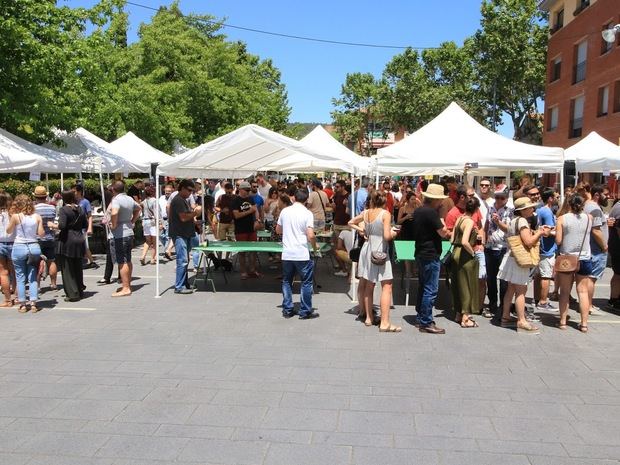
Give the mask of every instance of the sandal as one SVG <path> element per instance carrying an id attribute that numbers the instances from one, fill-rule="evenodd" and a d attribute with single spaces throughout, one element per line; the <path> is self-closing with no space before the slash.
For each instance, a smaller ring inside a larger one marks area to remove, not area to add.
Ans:
<path id="1" fill-rule="evenodd" d="M 399 333 L 400 332 L 402 331 L 402 327 L 390 325 L 389 327 L 385 328 L 383 328 L 379 327 L 379 332 Z"/>
<path id="2" fill-rule="evenodd" d="M 262 276 L 263 275 L 255 271 L 253 272 L 249 272 L 247 276 L 250 278 L 261 278 Z"/>
<path id="3" fill-rule="evenodd" d="M 142 266 L 145 266 L 146 264 L 146 259 L 144 258 L 140 258 L 140 260 L 139 260 Z"/>
<path id="4" fill-rule="evenodd" d="M 25 305 L 23 304 L 19 306 L 18 312 L 20 313 L 24 313 L 28 312 L 28 307 Z"/>
<path id="5" fill-rule="evenodd" d="M 478 323 L 474 320 L 470 318 L 465 321 L 461 321 L 460 325 L 462 329 L 463 328 L 477 328 L 479 327 Z"/>
<path id="6" fill-rule="evenodd" d="M 240 278 L 243 280 L 247 280 L 249 276 L 247 273 L 241 273 Z"/>
<path id="7" fill-rule="evenodd" d="M 494 314 L 488 309 L 486 308 L 482 310 L 481 315 L 485 318 L 489 319 L 493 318 Z"/>
<path id="8" fill-rule="evenodd" d="M 31 304 L 30 309 L 31 313 L 36 313 L 40 311 L 40 307 L 39 309 L 35 304 Z"/>
<path id="9" fill-rule="evenodd" d="M 567 324 L 564 323 L 564 324 L 558 322 L 556 325 L 557 328 L 564 331 L 567 330 Z"/>
<path id="10" fill-rule="evenodd" d="M 525 324 L 517 324 L 517 332 L 520 332 L 532 334 L 539 334 L 540 331 L 539 328 L 529 323 Z"/>
<path id="11" fill-rule="evenodd" d="M 588 326 L 579 324 L 578 327 L 579 331 L 583 333 L 587 333 L 588 331 Z"/>
<path id="12" fill-rule="evenodd" d="M 5 300 L 4 302 L 0 304 L 0 308 L 8 308 L 13 306 L 14 304 L 12 300 L 8 300 L 8 301 Z"/>

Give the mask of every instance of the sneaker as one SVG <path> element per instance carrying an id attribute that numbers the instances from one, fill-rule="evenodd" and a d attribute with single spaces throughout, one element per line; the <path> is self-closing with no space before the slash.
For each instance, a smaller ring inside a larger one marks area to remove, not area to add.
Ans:
<path id="1" fill-rule="evenodd" d="M 589 314 L 595 316 L 600 316 L 604 314 L 600 308 L 594 305 L 592 305 L 590 309 Z"/>
<path id="2" fill-rule="evenodd" d="M 543 304 L 539 303 L 536 305 L 536 309 L 538 310 L 551 311 L 557 312 L 558 310 L 557 308 L 550 304 L 550 302 L 547 302 Z"/>
<path id="3" fill-rule="evenodd" d="M 345 271 L 336 271 L 335 273 L 334 271 L 334 276 L 347 277 L 348 275 L 349 274 Z"/>
<path id="4" fill-rule="evenodd" d="M 181 288 L 182 289 L 176 289 L 174 290 L 174 294 L 192 294 L 194 293 L 193 290 L 189 289 L 185 289 Z"/>
<path id="5" fill-rule="evenodd" d="M 536 322 L 540 321 L 540 318 L 532 311 L 530 311 L 526 310 L 525 314 L 527 322 Z"/>

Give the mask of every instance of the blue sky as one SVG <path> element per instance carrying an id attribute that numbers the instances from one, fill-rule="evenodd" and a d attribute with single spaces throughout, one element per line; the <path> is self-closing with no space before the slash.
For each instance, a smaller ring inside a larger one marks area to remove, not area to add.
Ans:
<path id="1" fill-rule="evenodd" d="M 446 41 L 454 41 L 459 45 L 479 28 L 481 0 L 443 0 L 439 1 L 407 0 L 395 0 L 388 2 L 364 0 L 355 1 L 321 0 L 306 1 L 264 0 L 255 1 L 223 0 L 202 1 L 196 0 L 180 0 L 180 8 L 185 13 L 201 13 L 227 19 L 229 24 L 281 33 L 340 41 L 418 47 L 434 47 Z M 292 110 L 290 120 L 304 122 L 331 122 L 331 99 L 338 96 L 347 72 L 370 72 L 379 78 L 386 63 L 403 50 L 356 47 L 316 43 L 271 36 L 229 28 L 223 30 L 231 40 L 241 40 L 247 43 L 249 51 L 263 58 L 271 58 L 282 73 L 282 80 L 286 85 Z M 135 41 L 140 23 L 149 21 L 154 12 L 134 5 L 127 5 L 130 22 L 130 41 Z M 58 4 L 73 6 L 92 6 L 96 0 L 58 0 Z M 136 0 L 134 2 L 153 7 L 170 4 L 170 1 Z M 512 138 L 512 126 L 504 124 L 499 131 Z"/>

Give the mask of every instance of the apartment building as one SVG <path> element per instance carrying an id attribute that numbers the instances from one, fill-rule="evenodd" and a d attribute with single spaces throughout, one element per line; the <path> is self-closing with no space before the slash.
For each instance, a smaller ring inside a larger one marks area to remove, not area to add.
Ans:
<path id="1" fill-rule="evenodd" d="M 620 33 L 616 34 L 616 40 L 611 44 L 602 38 L 602 31 L 620 23 L 620 0 L 543 0 L 539 7 L 549 13 L 550 33 L 547 60 L 547 78 L 545 104 L 545 125 L 543 135 L 543 145 L 569 147 L 594 130 L 616 144 L 620 143 Z"/>

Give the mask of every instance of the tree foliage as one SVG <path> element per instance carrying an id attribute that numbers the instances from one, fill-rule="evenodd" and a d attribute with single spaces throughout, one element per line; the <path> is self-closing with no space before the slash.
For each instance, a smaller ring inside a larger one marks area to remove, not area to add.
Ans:
<path id="1" fill-rule="evenodd" d="M 477 120 L 491 128 L 500 124 L 502 112 L 507 113 L 512 118 L 516 139 L 523 138 L 522 128 L 532 126 L 524 124 L 528 113 L 544 95 L 547 31 L 544 14 L 537 9 L 538 0 L 483 0 L 481 8 L 481 28 L 460 47 L 453 42 L 445 42 L 435 49 L 426 49 L 420 53 L 412 48 L 396 55 L 386 64 L 380 80 L 374 80 L 373 76 L 356 73 L 348 76 L 342 88 L 341 97 L 332 101 L 336 108 L 333 113 L 334 123 L 340 132 L 349 136 L 365 132 L 367 122 L 361 106 L 352 105 L 347 102 L 364 102 L 368 95 L 373 95 L 373 116 L 381 119 L 384 125 L 395 130 L 401 128 L 411 132 L 417 130 L 441 112 L 451 101 L 455 101 Z M 365 86 L 354 85 L 358 76 L 365 76 Z M 529 140 L 539 141 L 538 137 Z"/>
<path id="2" fill-rule="evenodd" d="M 516 139 L 521 139 L 520 129 L 529 111 L 537 105 L 538 101 L 544 98 L 546 67 L 546 54 L 548 37 L 547 14 L 538 8 L 538 0 L 484 0 L 481 9 L 482 16 L 481 27 L 473 37 L 472 52 L 472 61 L 477 72 L 478 84 L 487 101 L 492 101 L 495 88 L 497 108 L 508 114 L 512 120 Z"/>
<path id="3" fill-rule="evenodd" d="M 0 0 L 0 126 L 36 142 L 48 140 L 54 127 L 70 131 L 81 125 L 109 141 L 130 130 L 159 149 L 169 150 L 176 139 L 186 146 L 196 145 L 245 124 L 255 123 L 277 130 L 285 129 L 290 111 L 279 71 L 269 59 L 263 60 L 247 51 L 244 43 L 227 41 L 216 18 L 206 15 L 184 15 L 176 3 L 159 9 L 150 23 L 140 25 L 138 40 L 130 45 L 127 39 L 128 18 L 124 10 L 124 0 L 102 0 L 91 9 L 57 6 L 55 0 Z"/>

